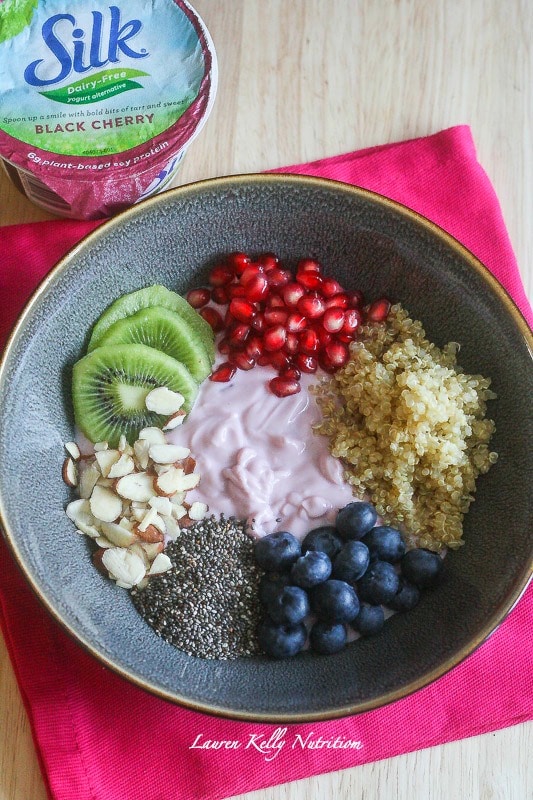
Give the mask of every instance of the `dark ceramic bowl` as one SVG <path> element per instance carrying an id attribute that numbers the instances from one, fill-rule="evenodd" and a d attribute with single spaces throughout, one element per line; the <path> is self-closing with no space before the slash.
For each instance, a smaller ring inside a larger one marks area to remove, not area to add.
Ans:
<path id="1" fill-rule="evenodd" d="M 87 649 L 109 667 L 151 692 L 197 710 L 244 719 L 295 721 L 325 719 L 368 710 L 397 699 L 430 683 L 465 658 L 497 627 L 520 597 L 531 574 L 532 418 L 533 377 L 531 332 L 510 299 L 489 273 L 469 252 L 431 223 L 391 201 L 359 189 L 317 179 L 270 175 L 226 178 L 178 188 L 135 207 L 96 230 L 62 260 L 41 285 L 24 312 L 11 339 L 0 374 L 2 417 L 0 423 L 0 510 L 7 541 L 33 589 L 50 612 Z M 345 286 L 362 289 L 370 300 L 385 293 L 423 321 L 430 338 L 440 345 L 450 340 L 461 342 L 460 361 L 465 370 L 491 376 L 498 399 L 488 409 L 498 428 L 492 444 L 499 454 L 498 462 L 478 483 L 477 499 L 465 521 L 465 547 L 446 556 L 446 581 L 427 595 L 413 612 L 392 617 L 379 636 L 353 643 L 336 656 L 319 657 L 306 653 L 280 663 L 261 657 L 218 662 L 193 659 L 164 642 L 140 619 L 126 592 L 101 576 L 90 564 L 87 539 L 76 535 L 63 510 L 70 496 L 61 479 L 63 444 L 74 436 L 69 388 L 71 366 L 83 351 L 88 331 L 103 309 L 120 295 L 157 281 L 181 292 L 204 281 L 207 268 L 218 255 L 238 249 L 254 252 L 275 251 L 284 259 L 315 255 Z"/>

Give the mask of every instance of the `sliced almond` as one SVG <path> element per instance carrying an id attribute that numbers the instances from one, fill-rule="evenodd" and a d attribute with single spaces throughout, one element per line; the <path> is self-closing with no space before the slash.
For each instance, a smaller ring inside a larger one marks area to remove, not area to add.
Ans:
<path id="1" fill-rule="evenodd" d="M 134 456 L 140 468 L 144 471 L 147 467 L 149 462 L 149 451 L 150 443 L 146 440 L 139 439 L 135 442 L 133 448 L 134 452 Z"/>
<path id="2" fill-rule="evenodd" d="M 170 502 L 174 505 L 181 505 L 184 501 L 186 496 L 186 492 L 177 492 L 170 498 Z"/>
<path id="3" fill-rule="evenodd" d="M 104 450 L 95 452 L 95 457 L 103 477 L 107 479 L 111 468 L 119 459 L 121 454 L 118 450 L 114 449 L 108 450 Z"/>
<path id="4" fill-rule="evenodd" d="M 118 479 L 115 484 L 116 491 L 122 497 L 129 500 L 141 502 L 148 502 L 151 497 L 155 494 L 153 478 L 145 472 L 135 472 Z"/>
<path id="5" fill-rule="evenodd" d="M 135 467 L 134 460 L 130 455 L 122 454 L 116 462 L 111 467 L 108 474 L 108 478 L 120 478 L 134 471 Z"/>
<path id="6" fill-rule="evenodd" d="M 115 492 L 109 488 L 96 485 L 94 488 L 89 501 L 91 512 L 95 518 L 103 522 L 114 522 L 120 515 L 122 511 L 122 502 Z"/>
<path id="7" fill-rule="evenodd" d="M 179 491 L 188 491 L 192 489 L 197 487 L 200 481 L 200 473 L 189 473 L 191 474 L 186 474 L 181 477 L 177 489 Z"/>
<path id="8" fill-rule="evenodd" d="M 79 482 L 78 491 L 81 498 L 89 499 L 94 487 L 101 476 L 100 470 L 96 461 L 93 460 L 85 467 L 81 471 Z"/>
<path id="9" fill-rule="evenodd" d="M 137 530 L 141 532 L 145 531 L 153 522 L 157 516 L 157 511 L 153 508 L 149 508 L 145 513 L 140 523 L 137 527 Z"/>
<path id="10" fill-rule="evenodd" d="M 137 522 L 141 522 L 146 514 L 146 506 L 142 505 L 144 506 L 141 508 L 132 508 L 131 511 L 131 518 Z"/>
<path id="11" fill-rule="evenodd" d="M 170 560 L 166 554 L 161 553 L 156 556 L 148 572 L 148 575 L 152 575 L 161 574 L 167 571 L 172 568 L 172 564 Z"/>
<path id="12" fill-rule="evenodd" d="M 145 399 L 145 404 L 147 409 L 161 415 L 169 416 L 180 410 L 184 402 L 184 397 L 180 393 L 169 390 L 167 387 L 159 387 L 148 393 Z"/>
<path id="13" fill-rule="evenodd" d="M 99 536 L 99 537 L 95 539 L 96 544 L 102 549 L 106 549 L 110 548 L 114 546 L 114 544 L 105 537 L 101 536 Z"/>
<path id="14" fill-rule="evenodd" d="M 120 527 L 122 527 L 129 531 L 133 530 L 133 525 L 132 521 L 124 516 L 123 516 L 118 523 Z"/>
<path id="15" fill-rule="evenodd" d="M 68 453 L 74 461 L 78 461 L 81 457 L 81 453 L 79 448 L 76 442 L 72 441 L 65 444 L 65 448 Z"/>
<path id="16" fill-rule="evenodd" d="M 173 505 L 172 512 L 172 517 L 176 520 L 180 521 L 180 520 L 187 515 L 187 510 L 184 505 Z"/>
<path id="17" fill-rule="evenodd" d="M 169 417 L 163 427 L 165 431 L 174 429 L 182 424 L 186 415 L 184 411 L 180 410 L 176 412 L 176 413 Z"/>
<path id="18" fill-rule="evenodd" d="M 128 445 L 126 436 L 122 433 L 119 438 L 118 448 L 117 448 L 120 452 L 124 452 L 124 451 Z"/>
<path id="19" fill-rule="evenodd" d="M 190 453 L 189 448 L 178 445 L 166 444 L 150 445 L 149 452 L 150 458 L 157 464 L 174 464 L 174 462 L 179 461 L 188 457 Z"/>
<path id="20" fill-rule="evenodd" d="M 138 537 L 144 541 L 149 543 L 162 542 L 164 541 L 164 536 L 162 532 L 158 528 L 153 525 L 149 525 L 141 531 L 138 525 L 134 530 Z"/>
<path id="21" fill-rule="evenodd" d="M 164 434 L 160 428 L 154 427 L 146 427 L 139 432 L 138 440 L 144 440 L 152 444 L 165 444 L 166 440 Z"/>
<path id="22" fill-rule="evenodd" d="M 153 561 L 159 553 L 163 552 L 164 546 L 163 542 L 153 542 L 155 543 L 147 542 L 142 542 L 141 545 L 147 556 L 150 561 Z"/>
<path id="23" fill-rule="evenodd" d="M 113 546 L 122 547 L 128 547 L 138 540 L 134 532 L 127 530 L 122 524 L 122 519 L 120 524 L 103 522 L 101 526 L 102 532 L 109 542 L 111 542 Z"/>
<path id="24" fill-rule="evenodd" d="M 165 534 L 170 541 L 175 541 L 179 535 L 180 531 L 178 524 L 175 519 L 171 516 L 162 516 L 165 523 Z"/>
<path id="25" fill-rule="evenodd" d="M 146 573 L 145 563 L 143 559 L 129 549 L 114 547 L 105 550 L 102 556 L 102 562 L 108 571 L 110 576 L 117 581 L 133 586 L 139 583 L 144 577 Z"/>
<path id="26" fill-rule="evenodd" d="M 97 481 L 96 485 L 108 488 L 112 488 L 114 486 L 114 482 L 113 480 L 109 478 L 105 478 L 102 476 L 100 476 Z"/>
<path id="27" fill-rule="evenodd" d="M 160 496 L 155 496 L 149 500 L 149 505 L 156 510 L 158 514 L 165 516 L 171 515 L 172 511 L 172 504 L 168 498 Z"/>
<path id="28" fill-rule="evenodd" d="M 104 441 L 100 442 L 98 442 L 94 444 L 94 449 L 95 453 L 98 452 L 104 451 L 108 449 L 108 442 Z"/>
<path id="29" fill-rule="evenodd" d="M 66 516 L 73 521 L 77 528 L 90 537 L 95 538 L 99 535 L 99 524 L 92 514 L 89 501 L 86 499 L 78 499 L 68 504 L 66 508 Z"/>
<path id="30" fill-rule="evenodd" d="M 143 590 L 148 585 L 149 581 L 149 580 L 148 576 L 145 576 L 136 586 L 137 591 L 138 590 Z"/>
<path id="31" fill-rule="evenodd" d="M 203 519 L 206 515 L 208 510 L 208 506 L 204 503 L 199 501 L 194 501 L 191 505 L 188 512 L 189 517 L 193 520 L 197 521 Z"/>
<path id="32" fill-rule="evenodd" d="M 67 457 L 63 463 L 62 474 L 63 479 L 67 486 L 71 488 L 77 487 L 78 479 L 78 470 L 76 465 L 72 457 Z"/>
<path id="33" fill-rule="evenodd" d="M 187 476 L 185 476 L 183 470 L 175 467 L 172 467 L 162 474 L 156 477 L 153 483 L 156 492 L 159 495 L 167 497 L 172 497 L 176 492 L 181 490 L 180 481 Z"/>

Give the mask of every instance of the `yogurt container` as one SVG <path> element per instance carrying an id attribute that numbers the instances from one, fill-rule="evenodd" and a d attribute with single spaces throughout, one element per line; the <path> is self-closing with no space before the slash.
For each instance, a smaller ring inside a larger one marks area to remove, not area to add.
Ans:
<path id="1" fill-rule="evenodd" d="M 10 179 L 30 200 L 56 215 L 81 219 L 96 219 L 109 216 L 168 187 L 177 172 L 188 147 L 204 125 L 214 102 L 217 84 L 217 64 L 213 43 L 202 21 L 186 0 L 29 0 L 0 0 L 0 157 Z"/>

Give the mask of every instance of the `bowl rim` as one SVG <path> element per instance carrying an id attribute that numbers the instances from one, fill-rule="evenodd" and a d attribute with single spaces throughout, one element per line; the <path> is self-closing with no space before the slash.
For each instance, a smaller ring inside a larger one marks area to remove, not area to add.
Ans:
<path id="1" fill-rule="evenodd" d="M 358 186 L 324 178 L 286 173 L 243 173 L 193 182 L 171 189 L 149 198 L 117 214 L 89 232 L 64 254 L 40 282 L 24 306 L 9 336 L 0 360 L 0 397 L 7 390 L 7 370 L 10 357 L 33 309 L 53 281 L 69 268 L 70 262 L 83 250 L 129 219 L 143 214 L 146 209 L 198 194 L 203 191 L 236 188 L 243 185 L 291 185 L 320 189 L 362 198 L 403 216 L 424 229 L 450 248 L 482 278 L 490 292 L 498 298 L 524 340 L 533 362 L 533 333 L 524 317 L 507 291 L 480 260 L 458 240 L 435 223 L 408 207 L 383 195 Z M 524 568 L 513 590 L 489 617 L 473 639 L 446 659 L 438 666 L 425 672 L 416 679 L 377 697 L 330 710 L 313 712 L 249 712 L 190 700 L 177 692 L 154 686 L 149 681 L 117 663 L 110 657 L 101 652 L 69 623 L 41 589 L 26 568 L 24 559 L 10 530 L 3 500 L 0 493 L 0 528 L 9 549 L 30 588 L 45 609 L 70 637 L 74 639 L 84 650 L 114 672 L 135 685 L 162 699 L 200 713 L 239 721 L 273 723 L 301 723 L 326 721 L 374 710 L 408 696 L 437 680 L 463 661 L 480 646 L 500 625 L 525 593 L 533 577 L 533 555 Z"/>

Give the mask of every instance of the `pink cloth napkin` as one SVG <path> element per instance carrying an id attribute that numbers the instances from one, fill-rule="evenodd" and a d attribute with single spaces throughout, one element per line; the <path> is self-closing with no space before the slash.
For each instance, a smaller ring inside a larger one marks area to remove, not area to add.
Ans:
<path id="1" fill-rule="evenodd" d="M 498 630 L 467 660 L 427 688 L 378 710 L 332 722 L 285 726 L 240 723 L 206 716 L 167 703 L 122 680 L 88 655 L 44 612 L 24 582 L 2 541 L 0 545 L 0 620 L 29 717 L 44 776 L 51 797 L 58 800 L 218 800 L 255 789 L 344 768 L 503 728 L 532 718 L 533 650 L 530 628 L 533 605 L 532 586 Z M 477 255 L 507 289 L 527 319 L 533 321 L 494 191 L 476 156 L 469 129 L 462 125 L 422 139 L 374 148 L 283 170 L 327 177 L 372 189 L 410 206 L 446 229 Z M 40 278 L 64 252 L 93 227 L 94 223 L 58 221 L 0 228 L 1 273 L 0 318 L 4 338 Z M 207 740 L 236 742 L 232 749 L 200 749 L 198 745 Z M 349 740 L 354 746 L 341 748 Z"/>

